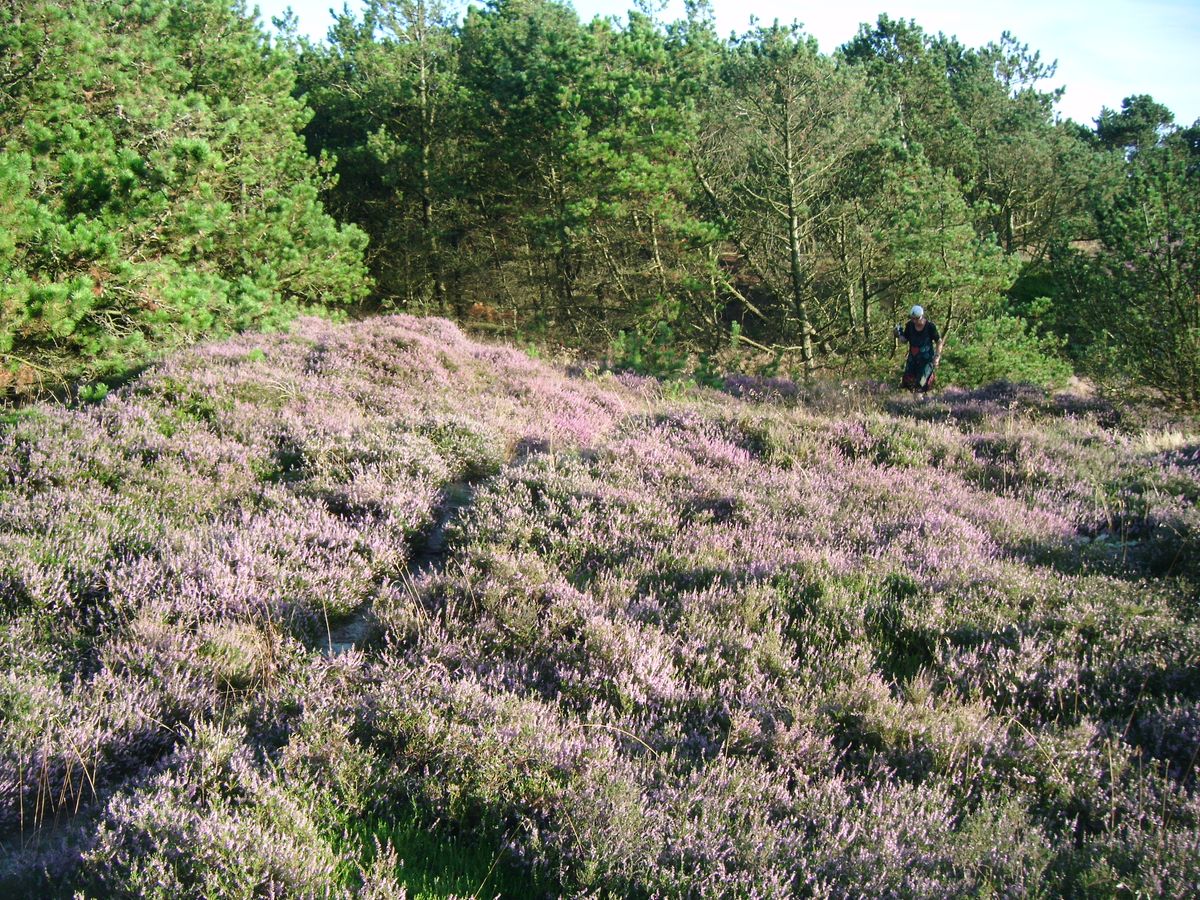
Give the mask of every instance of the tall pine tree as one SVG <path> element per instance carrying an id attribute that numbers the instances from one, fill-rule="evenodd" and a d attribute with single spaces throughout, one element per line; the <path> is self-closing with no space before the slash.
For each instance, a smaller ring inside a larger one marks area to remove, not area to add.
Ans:
<path id="1" fill-rule="evenodd" d="M 362 233 L 336 225 L 317 200 L 323 172 L 307 155 L 298 133 L 310 114 L 292 95 L 292 69 L 241 8 L 223 0 L 147 0 L 141 4 L 15 0 L 0 7 L 0 86 L 9 101 L 0 106 L 0 174 L 13 205 L 0 214 L 0 364 L 10 389 L 60 382 L 71 377 L 119 374 L 155 349 L 233 330 L 279 326 L 299 310 L 357 299 L 366 289 Z"/>

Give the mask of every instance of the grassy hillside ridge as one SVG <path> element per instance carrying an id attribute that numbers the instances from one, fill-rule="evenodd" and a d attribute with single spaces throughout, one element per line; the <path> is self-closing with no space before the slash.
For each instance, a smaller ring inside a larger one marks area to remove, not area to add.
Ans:
<path id="1" fill-rule="evenodd" d="M 291 335 L 244 337 L 174 355 L 95 407 L 30 406 L 0 426 L 0 821 L 0 881 L 17 889 L 123 895 L 403 896 L 459 893 L 777 896 L 1186 893 L 1200 882 L 1200 806 L 1193 783 L 1200 729 L 1200 438 L 1195 425 L 1007 385 L 916 402 L 880 387 L 736 381 L 727 393 L 669 388 L 650 379 L 557 369 L 507 348 L 474 343 L 447 321 L 401 316 L 342 326 L 305 318 Z M 473 854 L 488 864 L 464 878 L 426 878 L 410 838 L 424 831 L 458 851 L 432 855 L 434 869 Z M 355 617 L 369 624 L 351 653 L 322 654 L 338 626 Z"/>

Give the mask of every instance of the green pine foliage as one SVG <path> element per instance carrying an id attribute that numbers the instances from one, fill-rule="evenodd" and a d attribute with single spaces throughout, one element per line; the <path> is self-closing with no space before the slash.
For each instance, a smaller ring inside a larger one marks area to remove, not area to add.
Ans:
<path id="1" fill-rule="evenodd" d="M 621 331 L 610 346 L 609 366 L 615 371 L 626 371 L 666 379 L 679 378 L 686 370 L 688 361 L 669 325 L 664 321 L 659 321 L 650 333 Z M 709 375 L 716 375 L 706 369 L 712 364 L 706 361 L 700 369 Z"/>
<path id="2" fill-rule="evenodd" d="M 1005 353 L 947 361 L 972 383 L 988 372 L 1051 383 L 1061 378 L 1061 350 L 1084 375 L 1146 384 L 1175 403 L 1200 406 L 1200 329 L 1195 301 L 1197 128 L 1179 129 L 1170 110 L 1143 94 L 1099 115 L 1093 128 L 1055 119 L 1055 67 L 1008 33 L 978 49 L 885 15 L 829 55 L 799 25 L 760 27 L 721 39 L 706 0 L 687 3 L 683 19 L 667 24 L 647 8 L 587 23 L 563 0 L 370 0 L 334 15 L 326 43 L 298 38 L 293 16 L 270 38 L 239 0 L 4 0 L 0 15 L 0 392 L 7 396 L 83 378 L 117 379 L 163 348 L 239 330 L 280 328 L 302 309 L 327 310 L 344 303 L 449 316 L 490 333 L 604 356 L 613 347 L 653 346 L 663 322 L 672 359 L 704 359 L 703 381 L 739 365 L 725 338 L 736 326 L 740 352 L 798 374 L 881 370 L 893 349 L 892 326 L 914 302 L 968 347 L 1003 344 Z"/>
<path id="3" fill-rule="evenodd" d="M 1068 338 L 1072 356 L 1083 372 L 1123 388 L 1144 388 L 1174 404 L 1193 409 L 1200 406 L 1200 215 L 1200 121 L 1189 128 L 1178 128 L 1170 111 L 1146 95 L 1127 97 L 1120 112 L 1104 109 L 1090 138 L 1092 144 L 1086 241 L 1059 241 L 1046 261 L 1029 280 L 1033 288 L 1052 297 L 1047 319 L 1056 332 Z"/>
<path id="4" fill-rule="evenodd" d="M 1072 366 L 1064 359 L 1061 339 L 1037 334 L 1024 319 L 1000 313 L 975 321 L 960 334 L 948 339 L 938 376 L 945 382 L 972 388 L 999 381 L 1031 384 L 1046 388 L 1061 388 L 1073 374 Z"/>
<path id="5" fill-rule="evenodd" d="M 314 112 L 304 131 L 312 155 L 334 154 L 338 161 L 338 177 L 327 193 L 330 207 L 342 221 L 352 222 L 370 236 L 369 264 L 381 305 L 464 316 L 458 281 L 470 255 L 458 239 L 468 230 L 464 215 L 464 103 L 458 77 L 458 45 L 450 29 L 459 9 L 452 3 L 418 0 L 368 0 L 360 18 L 346 9 L 335 17 L 327 46 L 295 41 L 297 78 L 296 91 Z"/>
<path id="6" fill-rule="evenodd" d="M 1094 151 L 1083 133 L 1053 122 L 1054 91 L 1038 87 L 1054 70 L 1009 35 L 979 50 L 885 17 L 830 57 L 798 27 L 759 28 L 724 40 L 715 35 L 711 6 L 689 3 L 685 19 L 666 25 L 645 11 L 585 23 L 559 0 L 495 0 L 468 8 L 403 0 L 371 0 L 360 15 L 336 14 L 327 46 L 296 40 L 299 91 L 316 110 L 306 133 L 310 153 L 337 156 L 339 182 L 327 195 L 332 207 L 371 235 L 370 262 L 379 306 L 446 313 L 487 330 L 572 346 L 596 355 L 650 341 L 661 321 L 671 329 L 673 354 L 710 360 L 715 371 L 730 326 L 738 325 L 742 347 L 791 371 L 844 370 L 885 356 L 899 311 L 921 301 L 943 325 L 964 328 L 1002 308 L 1021 267 L 1044 262 L 1053 239 L 1076 230 Z"/>
<path id="7" fill-rule="evenodd" d="M 1101 278 L 1095 313 L 1104 323 L 1103 331 L 1116 346 L 1125 376 L 1152 386 L 1189 407 L 1200 407 L 1200 157 L 1194 137 L 1200 130 L 1196 129 L 1174 134 L 1160 144 L 1137 152 L 1130 161 L 1127 180 L 1113 202 L 1100 208 L 1099 219 L 1102 249 L 1095 260 Z"/>
<path id="8" fill-rule="evenodd" d="M 367 290 L 361 232 L 338 224 L 324 212 L 318 193 L 330 171 L 308 157 L 298 133 L 311 115 L 293 95 L 294 78 L 286 55 L 273 47 L 241 6 L 218 0 L 147 1 L 135 4 L 18 0 L 0 7 L 0 84 L 7 85 L 0 109 L 0 365 L 0 390 L 31 390 L 81 377 L 118 377 L 156 350 L 231 331 L 280 327 L 300 310 L 359 299 Z"/>

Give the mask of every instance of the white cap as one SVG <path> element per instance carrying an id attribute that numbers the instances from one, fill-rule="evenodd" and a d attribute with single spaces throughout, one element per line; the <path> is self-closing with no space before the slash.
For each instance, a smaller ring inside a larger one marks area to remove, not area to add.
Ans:
<path id="1" fill-rule="evenodd" d="M 924 311 L 922 306 L 918 305 L 914 305 L 911 310 L 910 315 L 915 318 L 920 318 L 924 316 Z"/>

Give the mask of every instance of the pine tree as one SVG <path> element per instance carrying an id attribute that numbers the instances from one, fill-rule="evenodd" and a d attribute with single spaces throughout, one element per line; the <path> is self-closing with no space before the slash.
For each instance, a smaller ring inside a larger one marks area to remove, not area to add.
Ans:
<path id="1" fill-rule="evenodd" d="M 1097 131 L 1124 133 L 1115 150 L 1124 154 L 1131 145 L 1137 149 L 1127 156 L 1127 175 L 1119 194 L 1098 209 L 1101 249 L 1094 261 L 1090 310 L 1096 334 L 1112 343 L 1121 378 L 1133 377 L 1192 409 L 1200 406 L 1200 157 L 1193 137 L 1200 123 L 1189 130 L 1169 130 L 1170 118 L 1149 127 L 1139 112 L 1143 105 L 1129 100 L 1125 107 L 1132 121 L 1119 124 L 1102 117 Z"/>
<path id="2" fill-rule="evenodd" d="M 297 91 L 315 111 L 305 132 L 310 152 L 337 157 L 339 180 L 328 198 L 338 215 L 361 226 L 371 237 L 370 263 L 380 303 L 442 314 L 463 313 L 461 292 L 447 286 L 459 278 L 466 162 L 461 158 L 462 99 L 458 76 L 458 43 L 453 33 L 457 9 L 439 0 L 369 0 L 359 18 L 347 11 L 337 15 L 326 46 L 303 45 L 299 50 Z"/>
<path id="3" fill-rule="evenodd" d="M 723 69 L 723 90 L 709 98 L 705 130 L 694 150 L 696 171 L 710 209 L 763 282 L 773 307 L 761 325 L 760 337 L 776 352 L 797 354 L 806 374 L 815 371 L 818 352 L 837 316 L 824 302 L 817 286 L 828 248 L 821 246 L 822 220 L 828 211 L 827 199 L 839 178 L 862 151 L 876 140 L 871 106 L 862 74 L 819 54 L 815 42 L 796 27 L 775 26 L 750 32 L 737 42 Z"/>
<path id="4" fill-rule="evenodd" d="M 317 197 L 323 171 L 307 156 L 298 134 L 309 114 L 292 96 L 292 76 L 285 54 L 272 48 L 252 20 L 225 0 L 150 0 L 136 5 L 16 0 L 0 8 L 0 66 L 10 101 L 0 112 L 0 172 L 15 199 L 13 216 L 0 213 L 0 299 L 4 312 L 0 343 L 9 380 L 53 384 L 78 376 L 116 376 L 156 349 L 236 329 L 279 327 L 299 310 L 354 300 L 366 290 L 361 232 L 340 227 L 324 213 Z"/>

